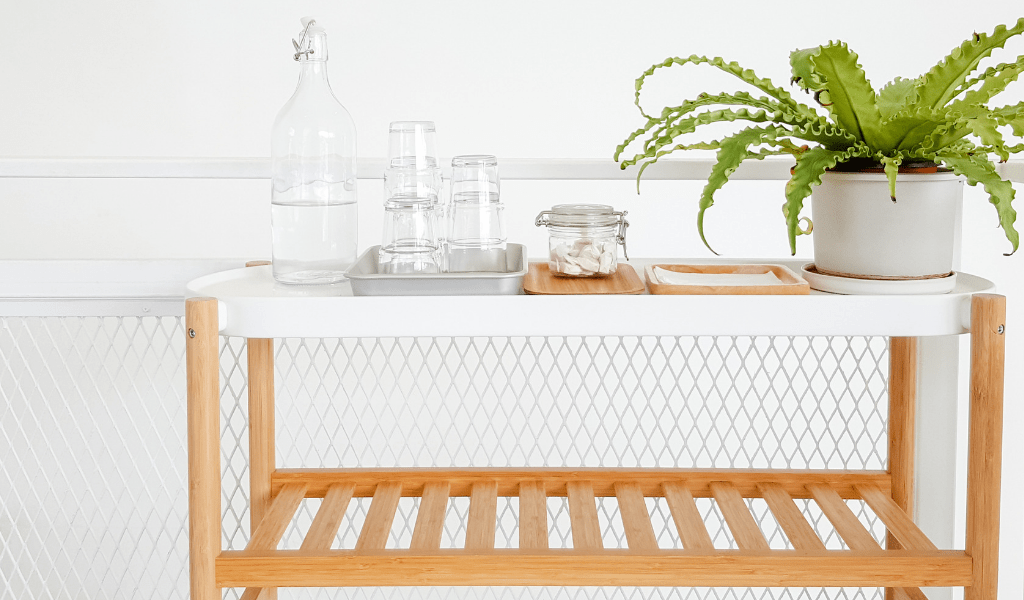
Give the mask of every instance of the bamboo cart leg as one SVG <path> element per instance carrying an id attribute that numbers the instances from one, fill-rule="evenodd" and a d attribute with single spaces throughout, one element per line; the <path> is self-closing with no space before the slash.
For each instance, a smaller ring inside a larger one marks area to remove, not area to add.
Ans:
<path id="1" fill-rule="evenodd" d="M 971 320 L 971 358 L 966 532 L 966 553 L 973 558 L 973 584 L 965 590 L 965 600 L 995 600 L 997 595 L 1002 426 L 1005 343 L 1005 297 L 991 294 L 977 294 L 972 297 Z"/>
<path id="2" fill-rule="evenodd" d="M 888 471 L 891 478 L 892 496 L 897 505 L 913 519 L 916 400 L 917 376 L 917 338 L 907 337 L 891 337 L 890 342 L 890 367 L 888 385 L 889 406 L 888 431 Z M 892 533 L 887 533 L 886 548 L 897 549 L 902 547 Z M 894 588 L 886 588 L 886 600 L 896 600 L 903 596 Z"/>
<path id="3" fill-rule="evenodd" d="M 275 442 L 273 339 L 248 338 L 247 343 L 248 365 L 249 451 L 250 455 L 249 467 L 250 483 L 250 532 L 255 532 L 262 521 L 271 503 L 271 477 L 276 467 Z M 276 600 L 277 588 L 265 588 L 257 596 L 262 600 Z"/>
<path id="4" fill-rule="evenodd" d="M 191 600 L 220 600 L 221 594 L 215 582 L 215 560 L 221 551 L 221 497 L 219 393 L 219 347 L 218 304 L 215 298 L 194 298 L 186 300 L 187 424 L 188 446 L 189 518 L 189 544 Z"/>
<path id="5" fill-rule="evenodd" d="M 250 505 L 250 533 L 255 532 L 271 504 L 271 477 L 276 467 L 275 436 L 274 375 L 273 339 L 248 338 L 247 343 L 248 379 L 249 451 Z M 254 595 L 263 600 L 276 600 L 277 588 L 265 588 L 260 591 L 247 591 L 249 597 Z M 270 261 L 250 261 L 245 266 L 250 267 L 269 265 Z"/>

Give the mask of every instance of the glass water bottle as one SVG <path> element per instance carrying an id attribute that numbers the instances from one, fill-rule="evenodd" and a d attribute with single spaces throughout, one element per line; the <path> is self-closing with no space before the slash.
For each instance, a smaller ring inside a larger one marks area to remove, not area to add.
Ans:
<path id="1" fill-rule="evenodd" d="M 326 33 L 309 17 L 302 19 L 303 31 L 298 42 L 292 40 L 296 50 L 294 57 L 300 66 L 299 82 L 294 94 L 277 115 L 272 133 L 272 220 L 273 275 L 277 281 L 290 284 L 328 284 L 344 280 L 344 272 L 356 259 L 357 233 L 356 130 L 351 116 L 334 95 L 328 81 Z"/>

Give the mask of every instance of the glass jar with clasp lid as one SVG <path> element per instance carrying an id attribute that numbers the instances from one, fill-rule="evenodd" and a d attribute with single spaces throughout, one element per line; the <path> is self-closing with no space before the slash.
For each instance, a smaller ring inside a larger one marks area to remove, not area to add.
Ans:
<path id="1" fill-rule="evenodd" d="M 625 233 L 629 224 L 626 219 L 627 211 L 616 212 L 611 206 L 591 204 L 564 204 L 554 206 L 550 211 L 543 211 L 536 217 L 535 226 L 547 226 L 549 234 L 549 272 L 554 275 L 568 277 L 601 277 L 613 274 L 617 268 L 617 245 L 622 244 L 624 256 L 627 260 Z"/>

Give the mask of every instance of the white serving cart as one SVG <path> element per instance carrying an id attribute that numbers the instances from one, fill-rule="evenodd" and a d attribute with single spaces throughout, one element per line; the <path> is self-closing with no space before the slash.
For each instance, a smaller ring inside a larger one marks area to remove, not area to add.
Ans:
<path id="1" fill-rule="evenodd" d="M 219 600 L 222 587 L 246 587 L 245 598 L 272 597 L 283 586 L 510 585 L 770 586 L 886 586 L 889 598 L 923 598 L 920 586 L 964 586 L 968 600 L 994 600 L 997 586 L 1005 302 L 988 281 L 962 273 L 952 294 L 919 296 L 843 296 L 814 293 L 808 296 L 540 296 L 352 297 L 345 285 L 300 291 L 275 285 L 266 263 L 203 277 L 189 283 L 186 304 L 191 592 L 193 600 Z M 888 336 L 890 340 L 888 470 L 813 470 L 562 468 L 277 469 L 275 459 L 273 338 L 288 337 L 673 335 L 678 336 Z M 913 521 L 917 338 L 971 333 L 970 410 L 965 550 L 938 549 Z M 218 347 L 220 335 L 248 337 L 251 516 L 252 537 L 245 548 L 222 550 Z M 494 549 L 495 509 L 498 496 L 519 497 L 519 549 Z M 603 548 L 595 502 L 597 497 L 615 497 L 629 548 Z M 465 548 L 440 548 L 445 509 L 451 497 L 469 497 Z M 645 501 L 647 497 L 665 498 L 684 549 L 659 549 Z M 357 541 L 353 548 L 331 548 L 346 508 L 353 497 L 373 498 Z M 573 548 L 548 548 L 547 496 L 567 497 Z M 276 548 L 302 499 L 324 498 L 299 550 Z M 401 497 L 421 498 L 409 548 L 384 548 Z M 739 548 L 715 548 L 693 500 L 713 497 Z M 827 549 L 793 499 L 813 499 L 844 540 L 846 549 Z M 773 550 L 747 507 L 746 498 L 763 498 L 793 548 Z M 845 499 L 864 500 L 889 532 L 883 549 L 848 507 Z"/>

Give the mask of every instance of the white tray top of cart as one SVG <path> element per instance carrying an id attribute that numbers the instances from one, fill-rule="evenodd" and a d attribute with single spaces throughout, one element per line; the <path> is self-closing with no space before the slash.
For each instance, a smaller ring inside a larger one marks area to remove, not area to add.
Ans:
<path id="1" fill-rule="evenodd" d="M 971 295 L 995 291 L 991 281 L 959 272 L 955 289 L 946 295 L 870 295 L 848 296 L 814 292 L 806 296 L 664 296 L 643 294 L 634 296 L 596 295 L 537 296 L 353 296 L 348 282 L 327 286 L 289 286 L 275 283 L 269 265 L 230 270 L 201 277 L 187 283 L 186 297 L 216 297 L 219 302 L 219 326 L 221 335 L 261 338 L 292 337 L 521 336 L 732 335 L 842 336 L 846 335 L 931 336 L 969 333 Z M 783 264 L 798 273 L 805 260 L 776 260 L 686 261 L 714 264 L 747 263 Z M 685 262 L 671 259 L 630 260 L 639 273 L 649 263 Z"/>

